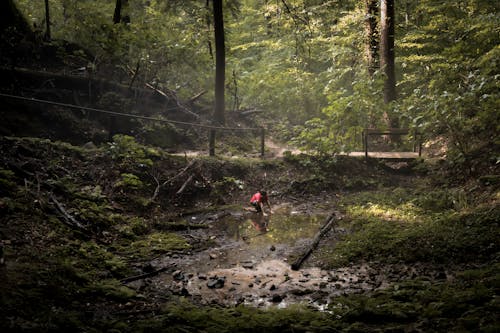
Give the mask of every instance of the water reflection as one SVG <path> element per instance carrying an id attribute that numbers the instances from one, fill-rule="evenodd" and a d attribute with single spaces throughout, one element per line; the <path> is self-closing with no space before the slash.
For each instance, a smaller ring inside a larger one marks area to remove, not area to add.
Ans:
<path id="1" fill-rule="evenodd" d="M 271 217 L 258 213 L 253 213 L 249 218 L 250 223 L 254 226 L 255 230 L 256 230 L 262 234 L 266 233 L 268 231 L 267 226 L 268 228 L 269 218 Z"/>
<path id="2" fill-rule="evenodd" d="M 228 238 L 238 241 L 243 240 L 250 245 L 261 245 L 283 243 L 293 245 L 298 239 L 311 239 L 317 232 L 324 219 L 323 215 L 294 214 L 289 210 L 280 210 L 267 216 L 257 213 L 249 212 L 239 215 L 235 215 L 229 216 L 221 220 L 215 227 L 220 229 Z"/>

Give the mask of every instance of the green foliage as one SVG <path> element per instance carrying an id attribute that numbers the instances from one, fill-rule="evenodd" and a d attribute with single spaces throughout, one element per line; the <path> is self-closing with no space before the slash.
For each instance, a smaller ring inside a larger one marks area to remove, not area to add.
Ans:
<path id="1" fill-rule="evenodd" d="M 346 331 L 354 330 L 372 331 L 376 328 L 384 327 L 383 332 L 390 329 L 403 330 L 409 324 L 424 331 L 495 331 L 499 324 L 496 316 L 490 317 L 499 308 L 494 298 L 499 289 L 495 285 L 498 281 L 499 266 L 497 264 L 490 267 L 468 271 L 458 275 L 454 281 L 431 285 L 426 281 L 407 281 L 396 284 L 385 290 L 378 291 L 370 295 L 354 295 L 338 297 L 333 300 L 330 307 L 331 314 L 350 327 Z"/>
<path id="2" fill-rule="evenodd" d="M 479 260 L 487 260 L 498 251 L 496 241 L 500 235 L 497 230 L 500 211 L 496 208 L 487 208 L 480 207 L 469 212 L 461 204 L 457 205 L 447 192 L 438 191 L 435 193 L 420 195 L 412 199 L 404 196 L 394 195 L 383 197 L 378 197 L 370 194 L 371 200 L 363 204 L 363 197 L 358 197 L 361 204 L 347 205 L 346 209 L 351 219 L 350 226 L 353 234 L 346 235 L 334 250 L 325 251 L 326 260 L 333 266 L 344 265 L 354 261 L 367 260 L 375 260 L 385 262 L 402 262 L 459 263 L 474 259 Z M 397 198 L 406 198 L 398 202 Z M 454 209 L 459 209 L 460 213 L 456 213 Z"/>
<path id="3" fill-rule="evenodd" d="M 140 258 L 150 258 L 155 255 L 168 253 L 169 252 L 183 250 L 190 248 L 190 246 L 184 238 L 173 233 L 157 232 L 138 237 L 136 239 L 129 243 L 124 240 L 122 246 L 125 253 L 133 257 Z"/>
<path id="4" fill-rule="evenodd" d="M 324 155 L 361 149 L 361 128 L 385 126 L 382 115 L 387 112 L 399 119 L 400 127 L 417 128 L 428 135 L 446 137 L 448 144 L 447 156 L 451 165 L 472 174 L 499 159 L 497 146 L 499 94 L 498 84 L 499 66 L 499 23 L 498 6 L 491 0 L 448 2 L 437 0 L 396 3 L 396 64 L 398 100 L 389 105 L 384 104 L 382 96 L 384 78 L 382 73 L 368 74 L 366 60 L 365 9 L 362 1 L 327 2 L 291 0 L 286 2 L 239 1 L 225 3 L 227 95 L 228 110 L 254 109 L 265 111 L 256 115 L 260 120 L 270 123 L 272 129 L 280 118 L 279 134 L 304 148 Z M 213 96 L 213 35 L 210 27 L 211 8 L 203 2 L 187 1 L 164 2 L 160 1 L 130 2 L 124 10 L 132 21 L 125 24 L 112 24 L 114 2 L 64 0 L 51 3 L 53 37 L 78 43 L 94 55 L 85 61 L 87 69 L 130 85 L 130 69 L 136 69 L 135 83 L 151 83 L 160 90 L 171 92 L 184 100 L 202 91 L 208 92 L 198 100 L 200 108 L 211 108 Z M 36 24 L 38 30 L 43 30 L 44 10 L 43 3 L 24 0 L 16 0 L 17 4 L 29 21 Z M 171 146 L 176 139 L 176 131 L 147 128 L 142 134 L 163 147 Z M 115 108 L 126 108 L 126 102 L 109 94 L 101 97 L 102 104 Z M 64 48 L 60 48 L 67 63 L 83 58 L 80 50 L 69 52 Z M 475 160 L 485 160 L 479 165 Z"/>
<path id="5" fill-rule="evenodd" d="M 17 186 L 15 182 L 15 173 L 10 170 L 0 169 L 0 194 L 4 195 L 13 191 L 17 188 Z"/>
<path id="6" fill-rule="evenodd" d="M 159 152 L 152 148 L 144 146 L 136 142 L 135 138 L 131 136 L 125 135 L 120 135 L 116 134 L 118 135 L 113 136 L 113 142 L 108 143 L 108 148 L 107 150 L 110 155 L 112 159 L 120 161 L 125 164 L 126 163 L 130 163 L 137 164 L 140 166 L 152 166 L 153 164 L 151 157 L 159 157 Z"/>
<path id="7" fill-rule="evenodd" d="M 129 173 L 122 173 L 121 176 L 121 180 L 118 181 L 115 185 L 115 187 L 121 188 L 140 189 L 144 187 L 144 186 L 143 182 L 139 179 L 139 177 L 133 174 Z"/>

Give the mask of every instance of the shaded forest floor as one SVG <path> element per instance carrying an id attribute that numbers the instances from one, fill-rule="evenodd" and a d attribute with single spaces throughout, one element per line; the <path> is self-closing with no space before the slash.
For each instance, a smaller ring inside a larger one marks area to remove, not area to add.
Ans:
<path id="1" fill-rule="evenodd" d="M 391 331 L 400 332 L 459 331 L 498 331 L 499 264 L 498 259 L 499 230 L 498 177 L 488 174 L 460 183 L 450 183 L 439 166 L 419 161 L 409 164 L 388 164 L 346 157 L 324 158 L 287 154 L 281 159 L 183 157 L 167 154 L 161 150 L 139 144 L 131 137 L 120 135 L 108 144 L 78 146 L 41 139 L 2 137 L 0 163 L 0 235 L 5 263 L 1 268 L 1 331 L 169 332 L 192 331 L 219 332 L 255 332 Z M 262 187 L 270 192 L 274 210 L 264 231 L 245 209 L 249 196 Z M 328 214 L 338 211 L 343 217 L 324 238 L 299 271 L 290 270 L 288 265 L 301 255 Z"/>

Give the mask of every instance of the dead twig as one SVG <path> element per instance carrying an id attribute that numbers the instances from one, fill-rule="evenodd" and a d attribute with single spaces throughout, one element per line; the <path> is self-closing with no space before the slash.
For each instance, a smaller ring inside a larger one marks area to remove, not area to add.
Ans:
<path id="1" fill-rule="evenodd" d="M 189 177 L 183 184 L 176 193 L 176 195 L 178 195 L 182 194 L 182 193 L 190 182 L 194 179 L 194 174 L 191 174 Z"/>
<path id="2" fill-rule="evenodd" d="M 195 160 L 191 160 L 179 173 L 160 184 L 159 177 L 157 176 L 153 173 L 151 173 L 152 178 L 154 179 L 157 184 L 157 186 L 150 201 L 155 201 L 155 200 L 159 194 L 160 190 L 166 186 L 168 184 L 172 182 L 186 173 L 196 162 Z"/>
<path id="3" fill-rule="evenodd" d="M 71 215 L 66 211 L 62 205 L 55 197 L 55 196 L 51 194 L 50 199 L 55 205 L 57 212 L 59 212 L 63 219 L 63 222 L 69 226 L 74 228 L 75 227 L 80 230 L 83 231 L 88 232 L 88 229 L 83 224 L 78 221 Z"/>

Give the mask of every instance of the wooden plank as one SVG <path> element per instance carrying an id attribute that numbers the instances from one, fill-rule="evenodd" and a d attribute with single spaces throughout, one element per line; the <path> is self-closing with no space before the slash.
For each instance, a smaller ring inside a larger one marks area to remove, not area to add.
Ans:
<path id="1" fill-rule="evenodd" d="M 368 152 L 365 151 L 361 152 L 356 152 L 342 153 L 338 155 L 344 155 L 352 157 L 367 157 L 381 159 L 415 159 L 419 157 L 420 156 L 418 152 Z"/>

